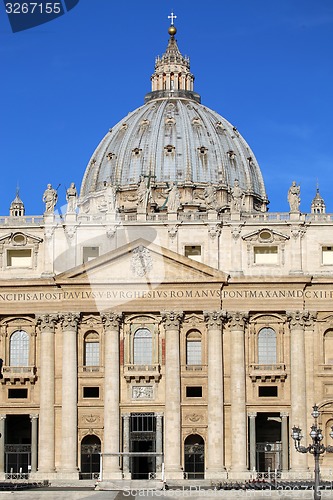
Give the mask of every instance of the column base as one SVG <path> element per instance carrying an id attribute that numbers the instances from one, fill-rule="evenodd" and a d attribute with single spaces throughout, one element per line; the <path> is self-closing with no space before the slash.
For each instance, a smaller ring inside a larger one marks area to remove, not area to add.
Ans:
<path id="1" fill-rule="evenodd" d="M 79 473 L 77 469 L 76 471 L 70 470 L 59 470 L 56 474 L 56 478 L 59 480 L 79 480 Z"/>
<path id="2" fill-rule="evenodd" d="M 177 480 L 184 479 L 184 471 L 178 468 L 176 469 L 171 469 L 165 468 L 164 479 L 166 482 L 170 480 Z"/>
<path id="3" fill-rule="evenodd" d="M 46 471 L 39 471 L 39 470 L 35 472 L 31 472 L 29 475 L 29 480 L 32 480 L 37 482 L 40 481 L 52 481 L 57 479 L 58 475 L 58 473 L 54 470 L 50 472 Z"/>
<path id="4" fill-rule="evenodd" d="M 243 481 L 244 480 L 249 480 L 252 478 L 253 472 L 248 470 L 249 469 L 241 470 L 230 470 L 227 475 L 228 479 L 235 480 Z"/>
<path id="5" fill-rule="evenodd" d="M 116 481 L 122 481 L 123 479 L 123 475 L 122 471 L 107 471 L 103 470 L 102 476 L 103 480 L 103 482 Z"/>
<path id="6" fill-rule="evenodd" d="M 205 472 L 205 479 L 213 480 L 217 480 L 222 481 L 227 479 L 228 478 L 228 474 L 225 468 L 221 469 L 207 469 Z"/>

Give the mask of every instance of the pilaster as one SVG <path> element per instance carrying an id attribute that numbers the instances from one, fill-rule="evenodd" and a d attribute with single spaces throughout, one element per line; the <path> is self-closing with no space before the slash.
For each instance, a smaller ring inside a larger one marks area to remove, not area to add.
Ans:
<path id="1" fill-rule="evenodd" d="M 123 421 L 123 453 L 124 451 L 123 459 L 123 475 L 124 479 L 130 479 L 129 465 L 130 459 L 128 454 L 130 450 L 130 415 L 131 414 L 127 413 L 122 415 Z"/>
<path id="2" fill-rule="evenodd" d="M 163 430 L 162 425 L 163 413 L 155 413 L 156 421 L 156 451 L 157 455 L 156 456 L 156 471 L 157 479 L 164 479 L 161 477 L 162 471 L 162 464 L 163 458 L 162 454 L 163 450 Z"/>
<path id="3" fill-rule="evenodd" d="M 249 465 L 250 471 L 252 471 L 256 470 L 256 421 L 257 413 L 255 412 L 251 412 L 248 414 L 249 420 L 249 451 L 250 449 L 249 458 Z"/>
<path id="4" fill-rule="evenodd" d="M 37 316 L 37 324 L 40 330 L 40 350 L 42 354 L 40 357 L 40 369 L 39 374 L 40 396 L 39 429 L 39 442 L 38 453 L 39 459 L 38 474 L 44 476 L 55 472 L 55 417 L 54 413 L 55 395 L 55 349 L 54 340 L 55 328 L 59 318 L 57 314 L 45 314 Z"/>
<path id="5" fill-rule="evenodd" d="M 289 467 L 289 445 L 288 424 L 288 413 L 284 412 L 280 412 L 281 420 L 281 430 L 282 452 L 282 470 L 283 472 L 287 472 Z"/>
<path id="6" fill-rule="evenodd" d="M 247 425 L 246 402 L 246 395 L 245 376 L 246 372 L 245 361 L 245 326 L 247 322 L 247 314 L 240 312 L 230 313 L 231 347 L 231 381 L 230 379 L 231 393 L 230 397 L 231 405 L 231 471 L 241 473 L 247 471 Z"/>
<path id="7" fill-rule="evenodd" d="M 32 414 L 30 415 L 31 425 L 31 473 L 35 473 L 37 470 L 37 461 L 38 439 L 38 414 Z"/>
<path id="8" fill-rule="evenodd" d="M 224 460 L 224 413 L 223 409 L 224 401 L 223 372 L 223 353 L 222 326 L 225 316 L 221 311 L 204 311 L 204 317 L 207 325 L 208 347 L 208 413 L 207 445 L 206 448 L 206 479 L 217 479 L 222 477 L 225 471 Z"/>
<path id="9" fill-rule="evenodd" d="M 298 425 L 305 433 L 307 428 L 306 405 L 307 395 L 306 380 L 305 347 L 305 337 L 304 333 L 305 323 L 308 317 L 308 313 L 304 311 L 297 311 L 293 312 L 288 312 L 287 315 L 290 326 L 290 375 L 291 397 L 291 426 Z M 291 448 L 291 469 L 294 471 L 302 471 L 306 470 L 307 458 L 306 454 L 298 453 L 293 445 Z"/>
<path id="10" fill-rule="evenodd" d="M 6 414 L 0 414 L 0 479 L 4 479 L 5 465 L 4 461 L 5 447 L 5 428 Z"/>
<path id="11" fill-rule="evenodd" d="M 119 439 L 120 433 L 120 417 L 119 412 L 120 390 L 120 378 L 119 371 L 120 367 L 119 346 L 119 329 L 122 319 L 122 314 L 115 312 L 101 313 L 101 318 L 103 323 L 105 336 L 104 341 L 104 438 L 103 463 L 103 481 L 122 479 L 122 473 L 120 469 L 120 461 L 119 457 L 120 445 Z"/>
<path id="12" fill-rule="evenodd" d="M 77 411 L 77 329 L 80 317 L 80 314 L 68 312 L 62 315 L 61 320 L 63 338 L 62 367 L 62 430 L 61 445 L 62 454 L 60 472 L 62 478 L 78 478 L 77 455 L 77 426 L 78 422 Z"/>
<path id="13" fill-rule="evenodd" d="M 180 350 L 179 331 L 183 316 L 183 312 L 166 311 L 161 313 L 164 324 L 166 340 L 165 365 L 165 371 L 166 375 L 165 384 L 165 392 L 166 394 L 165 407 L 165 472 L 166 480 L 171 479 L 183 479 L 183 474 L 181 467 L 181 448 L 180 444 L 181 438 L 181 415 L 180 410 L 181 396 L 180 373 Z"/>

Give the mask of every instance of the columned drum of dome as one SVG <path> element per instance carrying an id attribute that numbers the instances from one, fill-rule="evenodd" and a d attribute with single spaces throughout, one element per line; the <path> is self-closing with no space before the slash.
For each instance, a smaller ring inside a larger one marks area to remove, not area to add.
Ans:
<path id="1" fill-rule="evenodd" d="M 149 198 L 144 209 L 148 211 L 166 211 L 165 199 L 173 183 L 178 187 L 180 199 L 178 210 L 206 210 L 210 208 L 207 203 L 207 186 L 215 192 L 214 210 L 225 212 L 233 209 L 233 189 L 235 184 L 244 197 L 239 211 L 246 212 L 266 211 L 268 202 L 261 172 L 254 154 L 247 143 L 234 126 L 216 112 L 200 104 L 200 97 L 193 89 L 194 77 L 190 71 L 189 58 L 181 55 L 175 38 L 176 29 L 173 25 L 169 29 L 170 39 L 164 56 L 156 58 L 155 71 L 151 78 L 153 90 L 145 96 L 145 104 L 128 115 L 111 129 L 96 149 L 88 165 L 83 179 L 80 196 L 81 210 L 88 214 L 101 210 L 102 200 L 108 187 L 113 186 L 116 210 L 137 211 L 140 185 L 142 180 L 149 191 Z"/>

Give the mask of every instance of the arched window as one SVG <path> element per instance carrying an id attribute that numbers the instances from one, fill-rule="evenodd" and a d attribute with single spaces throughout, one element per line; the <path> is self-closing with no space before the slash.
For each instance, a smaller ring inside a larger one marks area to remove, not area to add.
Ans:
<path id="1" fill-rule="evenodd" d="M 325 364 L 329 364 L 332 365 L 333 363 L 333 329 L 330 329 L 325 332 L 324 337 L 324 360 Z"/>
<path id="2" fill-rule="evenodd" d="M 100 358 L 99 337 L 96 331 L 87 332 L 84 338 L 84 366 L 100 366 Z"/>
<path id="3" fill-rule="evenodd" d="M 186 365 L 202 365 L 202 353 L 201 336 L 200 332 L 196 331 L 192 331 L 187 334 L 186 339 Z"/>
<path id="4" fill-rule="evenodd" d="M 145 328 L 140 328 L 135 332 L 134 337 L 134 343 L 133 350 L 134 354 L 133 359 L 133 363 L 136 365 L 143 365 L 152 363 L 152 335 L 149 329 Z"/>
<path id="5" fill-rule="evenodd" d="M 29 366 L 29 337 L 28 333 L 22 330 L 17 330 L 11 335 L 10 340 L 10 366 L 25 367 Z"/>
<path id="6" fill-rule="evenodd" d="M 272 328 L 266 327 L 268 328 L 263 328 L 259 331 L 258 338 L 258 364 L 269 364 L 276 363 L 277 361 L 276 335 L 276 332 Z"/>

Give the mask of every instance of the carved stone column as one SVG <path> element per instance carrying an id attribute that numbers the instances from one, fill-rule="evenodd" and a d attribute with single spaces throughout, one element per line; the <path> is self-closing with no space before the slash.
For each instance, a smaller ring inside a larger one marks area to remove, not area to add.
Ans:
<path id="1" fill-rule="evenodd" d="M 221 478 L 221 475 L 225 469 L 224 464 L 224 428 L 223 407 L 224 403 L 223 384 L 223 353 L 222 330 L 223 315 L 221 311 L 207 312 L 205 310 L 204 315 L 207 324 L 208 350 L 208 426 L 207 430 L 206 463 L 206 479 L 216 479 Z"/>
<path id="2" fill-rule="evenodd" d="M 302 429 L 303 433 L 307 433 L 306 400 L 306 379 L 305 346 L 305 339 L 304 330 L 305 324 L 308 314 L 304 312 L 297 311 L 287 313 L 290 324 L 290 375 L 291 397 L 291 426 L 296 425 Z M 291 469 L 295 471 L 306 470 L 307 460 L 306 454 L 298 453 L 293 445 L 290 447 L 291 455 Z"/>
<path id="3" fill-rule="evenodd" d="M 256 412 L 252 412 L 248 414 L 249 418 L 249 458 L 250 462 L 249 465 L 250 471 L 256 470 L 256 418 L 257 414 Z"/>
<path id="4" fill-rule="evenodd" d="M 288 471 L 289 459 L 289 445 L 288 424 L 288 413 L 282 412 L 280 413 L 281 419 L 281 430 L 282 452 L 282 469 L 283 473 Z"/>
<path id="5" fill-rule="evenodd" d="M 61 450 L 62 450 L 60 471 L 64 475 L 73 477 L 77 477 L 78 472 L 77 461 L 77 426 L 78 422 L 77 411 L 77 328 L 79 320 L 79 314 L 75 313 L 66 313 L 61 318 L 63 343 L 62 362 L 62 432 L 61 436 L 62 442 Z"/>
<path id="6" fill-rule="evenodd" d="M 119 464 L 119 453 L 120 449 L 119 445 L 120 425 L 119 405 L 120 397 L 120 377 L 119 372 L 120 368 L 119 345 L 119 328 L 122 318 L 121 314 L 113 312 L 101 314 L 105 334 L 104 343 L 104 440 L 103 463 L 103 480 L 122 479 L 122 474 Z"/>
<path id="7" fill-rule="evenodd" d="M 244 472 L 247 468 L 247 425 L 246 402 L 246 396 L 245 375 L 246 371 L 245 362 L 245 326 L 248 316 L 240 312 L 231 313 L 230 321 L 231 337 L 231 380 L 230 380 L 231 394 L 231 471 Z"/>
<path id="8" fill-rule="evenodd" d="M 4 479 L 4 472 L 5 472 L 4 468 L 5 464 L 4 462 L 5 444 L 5 425 L 6 415 L 1 413 L 0 418 L 0 478 L 2 475 L 2 479 Z"/>
<path id="9" fill-rule="evenodd" d="M 130 478 L 129 471 L 129 465 L 130 459 L 128 454 L 130 449 L 130 415 L 131 414 L 127 413 L 123 415 L 123 453 L 124 451 L 123 460 L 123 473 L 124 479 L 128 479 Z"/>
<path id="10" fill-rule="evenodd" d="M 156 421 L 156 453 L 158 453 L 158 455 L 156 455 L 156 469 L 157 479 L 161 479 L 162 466 L 163 438 L 163 434 L 162 423 L 163 413 L 155 413 Z"/>
<path id="11" fill-rule="evenodd" d="M 313 419 L 311 415 L 311 410 L 313 406 L 317 401 L 317 396 L 315 396 L 314 378 L 314 365 L 315 367 L 320 360 L 315 359 L 315 352 L 314 345 L 315 331 L 314 333 L 315 328 L 317 313 L 308 313 L 305 318 L 304 329 L 305 327 L 305 351 L 306 359 L 305 357 L 306 375 L 306 410 L 307 423 L 306 428 L 309 429 L 313 423 Z"/>
<path id="12" fill-rule="evenodd" d="M 30 415 L 31 425 L 31 472 L 34 473 L 37 471 L 37 461 L 38 439 L 38 414 L 32 414 Z"/>
<path id="13" fill-rule="evenodd" d="M 165 392 L 166 394 L 165 405 L 165 474 L 166 480 L 171 479 L 183 479 L 183 474 L 181 467 L 181 410 L 180 406 L 181 400 L 180 369 L 180 336 L 179 331 L 183 316 L 183 312 L 162 312 L 162 318 L 164 322 L 166 341 L 165 364 L 165 371 L 166 375 L 165 382 Z"/>
<path id="14" fill-rule="evenodd" d="M 40 330 L 40 350 L 41 354 L 40 359 L 39 381 L 40 389 L 39 431 L 39 442 L 38 453 L 39 459 L 38 474 L 44 476 L 55 472 L 55 418 L 54 414 L 55 394 L 55 347 L 54 340 L 55 328 L 58 318 L 58 314 L 42 314 L 37 319 L 37 324 Z"/>

